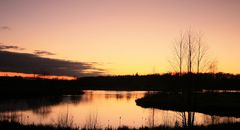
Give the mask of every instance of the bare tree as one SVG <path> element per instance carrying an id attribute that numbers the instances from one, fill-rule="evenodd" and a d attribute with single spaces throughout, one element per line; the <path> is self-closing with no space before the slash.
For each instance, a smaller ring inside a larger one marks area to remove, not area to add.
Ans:
<path id="1" fill-rule="evenodd" d="M 197 43 L 196 41 L 197 45 L 196 51 L 197 53 L 197 60 L 196 58 L 197 62 L 196 60 L 197 66 L 197 73 L 200 73 L 201 71 L 202 66 L 204 59 L 206 59 L 207 54 L 207 50 L 208 50 L 206 46 L 203 44 L 202 37 L 203 37 L 202 33 L 198 33 L 197 38 Z"/>
<path id="2" fill-rule="evenodd" d="M 187 60 L 187 71 L 188 73 L 192 73 L 193 71 L 193 67 L 194 59 L 196 51 L 196 45 L 195 41 L 196 41 L 194 34 L 190 28 L 186 33 L 186 44 Z"/>
<path id="3" fill-rule="evenodd" d="M 173 62 L 171 63 L 175 63 L 175 70 L 178 70 L 179 75 L 180 75 L 184 72 L 191 73 L 195 72 L 197 73 L 201 73 L 203 69 L 204 68 L 208 68 L 211 73 L 215 73 L 216 71 L 216 61 L 208 61 L 209 59 L 207 54 L 208 50 L 207 46 L 205 45 L 203 41 L 203 37 L 202 33 L 197 33 L 193 31 L 192 31 L 190 27 L 188 30 L 183 33 L 180 33 L 180 38 L 175 41 L 174 48 L 174 53 L 173 53 L 175 58 Z M 184 87 L 183 86 L 182 91 L 184 98 L 183 97 L 183 102 L 190 107 L 194 107 L 194 92 L 193 94 L 194 86 L 193 81 L 188 82 L 188 87 Z M 182 118 L 182 123 L 183 127 L 191 127 L 194 125 L 195 117 L 195 112 L 188 111 L 186 112 L 181 112 L 180 114 Z"/>
<path id="4" fill-rule="evenodd" d="M 198 73 L 202 72 L 203 68 L 204 68 L 207 66 L 205 62 L 207 62 L 207 55 L 208 49 L 206 45 L 204 44 L 203 40 L 203 36 L 201 32 L 197 33 L 196 33 L 190 29 L 189 29 L 183 33 L 180 33 L 180 37 L 176 40 L 175 41 L 173 48 L 174 53 L 174 60 L 171 62 L 170 62 L 174 69 L 178 71 L 179 75 L 180 75 L 184 72 L 191 73 L 195 71 L 197 73 Z M 196 70 L 194 69 L 196 66 Z"/>
<path id="5" fill-rule="evenodd" d="M 171 63 L 175 70 L 177 70 L 180 75 L 185 71 L 186 72 L 191 73 L 192 71 L 194 61 L 195 51 L 195 41 L 196 41 L 194 36 L 190 28 L 189 30 L 184 32 L 185 33 L 180 33 L 180 37 L 176 40 L 175 41 L 173 49 L 174 53 L 174 59 Z M 185 62 L 186 60 L 186 64 Z"/>
<path id="6" fill-rule="evenodd" d="M 213 61 L 209 63 L 209 68 L 208 68 L 210 73 L 215 74 L 217 71 L 217 60 L 213 60 Z"/>
<path id="7" fill-rule="evenodd" d="M 179 39 L 176 40 L 174 46 L 174 50 L 176 57 L 177 62 L 177 66 L 179 73 L 179 75 L 181 75 L 183 70 L 184 53 L 184 34 L 182 33 L 180 33 L 180 35 Z"/>
<path id="8" fill-rule="evenodd" d="M 188 73 L 193 73 L 193 69 L 195 64 L 197 67 L 197 72 L 198 74 L 200 70 L 200 66 L 204 56 L 205 56 L 205 52 L 203 50 L 202 39 L 202 35 L 195 33 L 190 29 L 181 34 L 180 32 L 180 38 L 177 40 L 176 41 L 174 45 L 174 54 L 177 59 L 175 62 L 177 61 L 177 67 L 179 71 L 180 76 L 183 72 L 184 71 Z M 183 127 L 192 127 L 194 123 L 195 117 L 195 112 L 193 112 L 187 111 L 189 112 L 182 112 L 181 117 L 182 115 L 182 122 Z M 186 105 L 192 106 L 193 99 L 192 91 L 193 87 L 190 83 L 189 87 L 190 86 L 189 88 L 183 88 L 184 97 L 185 96 L 187 97 L 185 98 L 184 99 L 184 103 L 185 101 Z"/>

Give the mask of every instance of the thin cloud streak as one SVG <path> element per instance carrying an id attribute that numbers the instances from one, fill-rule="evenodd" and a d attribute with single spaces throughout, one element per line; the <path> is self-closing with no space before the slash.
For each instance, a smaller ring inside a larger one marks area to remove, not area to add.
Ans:
<path id="1" fill-rule="evenodd" d="M 12 29 L 8 26 L 0 26 L 0 30 L 10 30 Z"/>
<path id="2" fill-rule="evenodd" d="M 7 50 L 25 50 L 25 48 L 22 48 L 18 46 L 12 45 L 6 45 L 2 43 L 0 43 L 0 51 Z"/>
<path id="3" fill-rule="evenodd" d="M 34 53 L 35 55 L 39 55 L 40 56 L 45 55 L 49 56 L 56 55 L 56 54 L 48 51 L 40 50 L 35 50 Z"/>

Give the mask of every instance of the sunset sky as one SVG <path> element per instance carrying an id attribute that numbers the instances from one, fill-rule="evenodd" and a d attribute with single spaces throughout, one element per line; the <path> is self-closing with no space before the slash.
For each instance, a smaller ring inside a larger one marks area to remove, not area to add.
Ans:
<path id="1" fill-rule="evenodd" d="M 83 66 L 74 69 L 83 71 L 90 70 L 97 74 L 101 73 L 118 75 L 119 74 L 134 74 L 138 72 L 139 74 L 162 73 L 172 71 L 168 61 L 171 56 L 174 39 L 178 36 L 180 31 L 190 27 L 194 30 L 203 32 L 204 36 L 203 41 L 208 45 L 210 58 L 217 59 L 218 67 L 218 71 L 233 73 L 240 73 L 240 0 L 0 0 L 0 50 L 6 53 L 0 53 L 1 60 L 12 51 L 15 55 L 19 55 L 23 58 L 25 57 L 38 58 L 43 61 L 51 59 L 51 63 L 58 64 L 68 64 L 64 67 L 74 66 L 78 63 Z M 0 71 L 21 71 L 21 69 L 7 68 L 2 69 L 0 65 Z M 16 63 L 16 67 L 22 66 L 21 63 L 21 59 Z M 25 71 L 29 67 L 25 67 L 23 72 L 30 73 L 30 71 Z M 63 73 L 68 75 L 74 71 Z M 12 62 L 12 59 L 5 60 L 7 62 Z M 54 72 L 59 70 L 51 70 Z"/>

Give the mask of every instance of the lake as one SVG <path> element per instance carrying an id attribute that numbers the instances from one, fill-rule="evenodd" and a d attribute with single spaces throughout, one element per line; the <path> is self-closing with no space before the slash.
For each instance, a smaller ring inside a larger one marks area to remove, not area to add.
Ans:
<path id="1" fill-rule="evenodd" d="M 120 126 L 125 126 L 139 128 L 137 127 L 147 126 L 151 127 L 161 125 L 174 126 L 178 124 L 181 125 L 181 113 L 179 112 L 155 109 L 151 108 L 147 109 L 136 105 L 135 100 L 144 96 L 148 92 L 144 91 L 107 91 L 85 90 L 83 95 L 77 96 L 73 96 L 69 95 L 56 97 L 43 97 L 27 99 L 9 99 L 0 101 L 0 119 L 8 118 L 10 120 L 16 120 L 25 124 L 55 124 L 63 122 L 70 122 L 73 126 L 86 127 L 93 124 L 97 126 L 102 128 L 111 127 L 116 128 Z M 230 117 L 225 117 L 210 115 L 199 113 L 195 113 L 195 125 L 206 125 L 219 123 L 234 122 L 240 122 L 240 118 Z"/>

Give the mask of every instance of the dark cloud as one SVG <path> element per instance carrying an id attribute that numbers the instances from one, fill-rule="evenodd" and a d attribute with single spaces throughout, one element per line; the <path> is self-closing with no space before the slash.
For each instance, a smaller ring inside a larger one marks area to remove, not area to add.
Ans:
<path id="1" fill-rule="evenodd" d="M 0 51 L 5 50 L 24 50 L 24 48 L 21 48 L 17 46 L 11 45 L 6 45 L 2 43 L 0 43 Z"/>
<path id="2" fill-rule="evenodd" d="M 77 77 L 84 76 L 89 76 L 100 75 L 104 73 L 104 71 L 105 70 L 94 67 L 95 63 L 80 62 L 76 62 L 63 60 L 47 58 L 44 58 L 34 54 L 25 53 L 21 53 L 5 51 L 0 51 L 0 71 L 7 72 L 11 72 L 32 73 L 41 74 L 46 73 L 52 75 L 58 75 L 75 76 L 79 76 Z"/>
<path id="3" fill-rule="evenodd" d="M 42 56 L 43 55 L 49 55 L 47 56 L 53 55 L 57 55 L 54 53 L 42 50 L 35 50 L 34 53 L 36 55 Z"/>
<path id="4" fill-rule="evenodd" d="M 8 26 L 0 26 L 0 29 L 3 30 L 10 30 L 12 29 Z"/>

